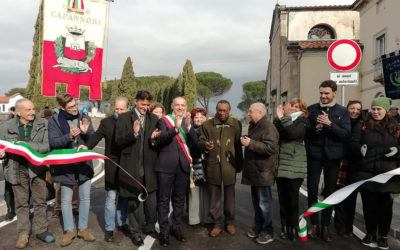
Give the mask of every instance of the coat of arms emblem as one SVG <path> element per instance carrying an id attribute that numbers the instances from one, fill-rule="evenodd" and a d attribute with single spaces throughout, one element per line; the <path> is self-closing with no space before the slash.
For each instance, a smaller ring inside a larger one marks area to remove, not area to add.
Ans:
<path id="1" fill-rule="evenodd" d="M 55 41 L 54 48 L 55 46 L 55 53 L 57 57 L 57 64 L 52 67 L 59 67 L 62 71 L 72 73 L 80 73 L 93 72 L 89 65 L 90 61 L 96 56 L 96 47 L 93 42 L 85 41 L 84 32 L 86 31 L 76 26 L 72 27 L 67 27 L 68 32 L 65 37 L 60 35 Z"/>

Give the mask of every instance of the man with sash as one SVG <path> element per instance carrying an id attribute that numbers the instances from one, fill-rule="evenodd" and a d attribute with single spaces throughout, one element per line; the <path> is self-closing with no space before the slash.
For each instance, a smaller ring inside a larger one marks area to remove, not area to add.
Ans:
<path id="1" fill-rule="evenodd" d="M 162 132 L 157 139 L 157 145 L 159 148 L 159 155 L 156 167 L 156 171 L 158 175 L 159 190 L 158 203 L 158 221 L 160 225 L 160 245 L 164 246 L 168 246 L 169 242 L 168 238 L 169 232 L 179 241 L 183 242 L 185 239 L 180 228 L 184 206 L 186 193 L 190 181 L 192 160 L 188 149 L 191 143 L 196 143 L 197 139 L 196 133 L 191 123 L 190 113 L 186 111 L 186 100 L 182 97 L 176 97 L 173 101 L 171 105 L 173 113 L 166 116 L 159 120 L 158 125 L 158 129 Z M 172 218 L 172 226 L 168 222 L 170 197 L 171 197 L 173 209 Z"/>
<path id="2" fill-rule="evenodd" d="M 116 124 L 115 137 L 116 142 L 122 149 L 120 159 L 120 165 L 131 175 L 144 184 L 148 192 L 148 195 L 144 203 L 145 224 L 141 228 L 139 216 L 139 209 L 140 205 L 139 196 L 144 190 L 123 171 L 119 171 L 118 181 L 120 196 L 128 198 L 128 212 L 127 216 L 128 222 L 128 234 L 132 241 L 136 246 L 140 246 L 144 244 L 141 234 L 142 233 L 156 237 L 155 224 L 157 221 L 157 198 L 156 194 L 157 188 L 157 177 L 155 171 L 155 166 L 157 159 L 157 153 L 154 141 L 161 133 L 156 129 L 158 118 L 153 114 L 148 112 L 152 96 L 148 91 L 138 91 L 135 98 L 135 106 L 133 110 L 120 115 Z"/>

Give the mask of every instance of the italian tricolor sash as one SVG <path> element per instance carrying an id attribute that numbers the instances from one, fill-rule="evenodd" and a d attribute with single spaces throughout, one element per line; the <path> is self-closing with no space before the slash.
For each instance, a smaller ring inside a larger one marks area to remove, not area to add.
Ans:
<path id="1" fill-rule="evenodd" d="M 179 127 L 179 132 L 176 136 L 177 139 L 184 153 L 187 158 L 190 165 L 190 187 L 193 188 L 195 187 L 193 176 L 193 169 L 192 158 L 190 154 L 190 151 L 187 145 L 187 136 L 182 127 Z M 174 129 L 175 119 L 173 115 L 171 114 L 169 114 L 163 117 L 163 118 L 166 122 L 168 126 L 172 129 Z"/>
<path id="2" fill-rule="evenodd" d="M 33 149 L 27 144 L 23 142 L 13 142 L 4 140 L 0 140 L 0 149 L 4 149 L 6 152 L 16 154 L 24 157 L 32 164 L 37 166 L 48 165 L 55 165 L 76 163 L 78 162 L 96 159 L 110 159 L 103 155 L 93 151 L 81 149 L 79 152 L 75 149 L 60 149 L 54 150 L 46 154 L 41 154 L 37 152 Z"/>

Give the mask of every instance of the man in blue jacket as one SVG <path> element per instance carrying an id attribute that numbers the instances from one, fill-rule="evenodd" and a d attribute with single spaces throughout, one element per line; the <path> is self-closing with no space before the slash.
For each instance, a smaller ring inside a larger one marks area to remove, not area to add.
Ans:
<path id="1" fill-rule="evenodd" d="M 348 113 L 346 108 L 336 103 L 335 97 L 337 92 L 337 85 L 334 81 L 326 80 L 321 83 L 319 87 L 320 97 L 320 102 L 312 105 L 308 106 L 310 126 L 306 139 L 306 146 L 308 166 L 307 189 L 308 187 L 308 204 L 309 206 L 318 201 L 318 189 L 320 177 L 322 170 L 324 174 L 324 185 L 323 196 L 326 197 L 334 192 L 340 163 L 343 156 L 344 146 L 344 141 L 351 135 L 351 127 Z M 329 226 L 332 210 L 334 208 L 328 208 L 322 211 L 321 220 L 321 232 L 319 225 L 319 214 L 315 214 L 310 216 L 312 226 L 309 235 L 310 238 L 316 238 L 320 232 L 322 238 L 328 242 L 332 241 L 329 230 Z"/>

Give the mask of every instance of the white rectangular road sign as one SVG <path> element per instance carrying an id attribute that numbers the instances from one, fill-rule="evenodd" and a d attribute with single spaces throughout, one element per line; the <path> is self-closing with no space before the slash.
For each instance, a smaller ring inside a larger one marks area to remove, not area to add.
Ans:
<path id="1" fill-rule="evenodd" d="M 336 82 L 338 86 L 339 85 L 358 85 L 359 77 L 359 73 L 356 71 L 352 71 L 354 72 L 340 72 L 330 73 L 330 79 Z"/>

